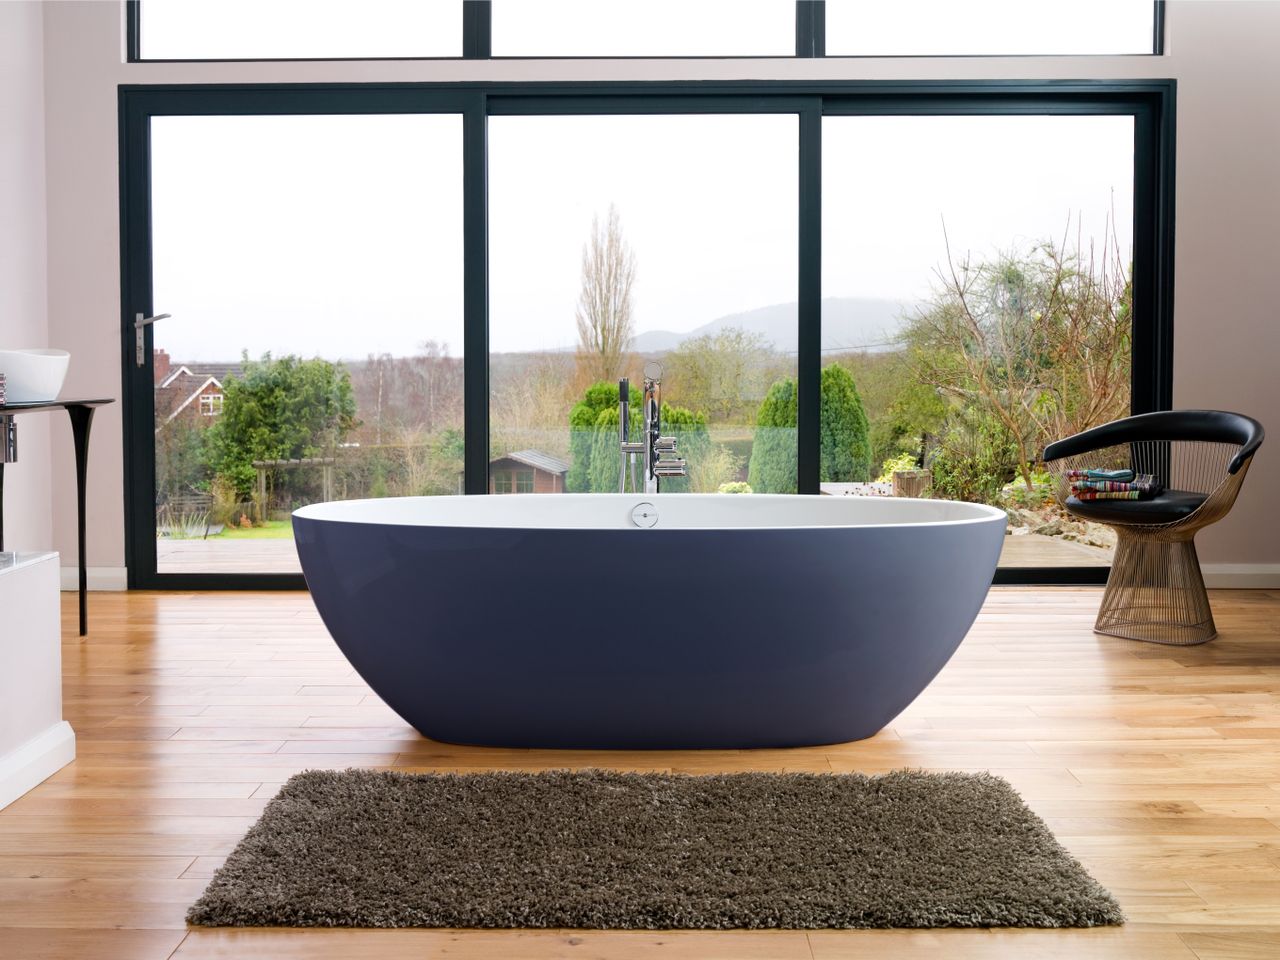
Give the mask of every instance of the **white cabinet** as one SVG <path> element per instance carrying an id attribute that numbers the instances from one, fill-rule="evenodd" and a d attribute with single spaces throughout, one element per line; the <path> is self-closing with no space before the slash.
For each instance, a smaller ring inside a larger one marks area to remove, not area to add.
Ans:
<path id="1" fill-rule="evenodd" d="M 59 572 L 58 553 L 0 553 L 0 809 L 14 801 L 75 758 L 75 736 L 69 724 L 62 719 L 61 640 L 59 610 Z"/>

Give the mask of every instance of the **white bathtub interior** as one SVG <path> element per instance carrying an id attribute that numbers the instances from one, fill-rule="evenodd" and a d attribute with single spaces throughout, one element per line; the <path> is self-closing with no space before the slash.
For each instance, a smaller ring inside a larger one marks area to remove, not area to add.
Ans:
<path id="1" fill-rule="evenodd" d="M 308 519 L 354 523 L 526 529 L 642 529 L 632 519 L 632 511 L 639 503 L 652 503 L 658 514 L 657 523 L 648 529 L 779 529 L 980 523 L 1006 517 L 1002 510 L 984 505 L 950 501 L 898 498 L 825 497 L 798 495 L 753 495 L 662 494 L 648 497 L 636 494 L 569 494 L 554 496 L 459 496 L 369 499 L 314 504 L 299 509 L 295 515 Z"/>

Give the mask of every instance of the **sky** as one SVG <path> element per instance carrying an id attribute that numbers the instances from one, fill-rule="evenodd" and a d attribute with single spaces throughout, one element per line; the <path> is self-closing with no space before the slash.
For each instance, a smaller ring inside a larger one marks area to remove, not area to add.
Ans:
<path id="1" fill-rule="evenodd" d="M 460 116 L 157 117 L 152 124 L 154 308 L 174 315 L 156 328 L 156 343 L 178 360 L 225 360 L 269 351 L 356 360 L 372 353 L 413 354 L 426 339 L 446 343 L 456 357 L 462 346 L 462 126 Z M 797 299 L 797 117 L 759 114 L 703 116 L 493 117 L 489 122 L 490 341 L 495 351 L 571 348 L 582 251 L 596 217 L 615 205 L 637 262 L 636 329 L 687 331 L 724 315 Z M 829 117 L 824 120 L 823 295 L 920 301 L 945 258 L 944 223 L 956 258 L 1015 251 L 1049 238 L 1098 243 L 1112 224 L 1127 263 L 1131 246 L 1133 125 L 1130 117 Z M 671 40 L 664 27 L 679 8 L 690 36 L 738 24 L 735 42 L 762 53 L 795 14 L 790 0 L 661 0 L 619 21 L 619 0 L 539 0 L 497 0 L 494 9 L 494 52 L 629 53 Z M 370 0 L 357 27 L 341 16 L 348 1 L 302 0 L 253 0 L 255 48 L 235 55 L 336 55 L 357 45 L 364 55 L 405 55 L 404 36 L 454 35 L 454 1 Z M 1021 0 L 983 0 L 982 45 L 1009 49 L 1027 28 L 1080 42 L 1136 43 L 1141 19 L 1125 14 L 1149 3 L 1080 0 L 1064 18 L 1059 4 Z M 965 43 L 966 25 L 946 19 L 956 5 L 920 0 L 913 5 L 829 3 L 828 43 L 854 31 L 864 44 L 892 46 L 909 26 L 913 41 L 927 47 L 940 24 L 949 47 Z M 148 0 L 142 21 L 153 55 L 210 56 L 240 41 L 219 27 L 226 17 L 194 18 L 192 1 Z M 725 4 L 754 16 L 724 19 Z M 773 24 L 767 31 L 741 28 L 748 21 Z"/>
<path id="2" fill-rule="evenodd" d="M 948 245 L 957 268 L 969 256 L 974 263 L 998 253 L 1022 253 L 1047 240 L 1101 256 L 1104 239 L 1119 251 L 1127 269 L 1132 249 L 1133 122 L 1132 117 L 947 117 L 829 117 L 824 120 L 823 286 L 825 296 L 873 296 L 916 302 L 926 299 L 940 269 L 947 269 Z"/>
<path id="3" fill-rule="evenodd" d="M 354 8 L 351 0 L 145 0 L 141 22 L 142 57 L 160 59 L 221 59 L 360 57 L 456 57 L 462 54 L 462 0 L 361 0 Z M 826 42 L 829 55 L 1150 53 L 1153 3 L 1144 0 L 826 0 Z M 492 51 L 494 56 L 790 56 L 793 52 L 794 0 L 493 0 Z"/>
<path id="4" fill-rule="evenodd" d="M 153 121 L 154 307 L 175 315 L 156 329 L 156 344 L 182 360 L 235 359 L 242 349 L 357 359 L 372 353 L 412 354 L 425 339 L 445 342 L 460 356 L 462 337 L 461 119 L 456 116 L 323 116 L 319 117 L 159 117 Z M 689 330 L 726 314 L 796 299 L 797 119 L 790 115 L 633 117 L 497 117 L 490 119 L 490 196 L 491 346 L 498 351 L 572 347 L 582 251 L 594 218 L 615 204 L 636 259 L 636 330 Z M 1131 117 L 828 117 L 824 122 L 824 295 L 921 300 L 945 258 L 944 221 L 954 254 L 987 255 L 1051 238 L 1102 238 L 1112 214 L 1121 250 L 1131 250 L 1133 129 Z"/>

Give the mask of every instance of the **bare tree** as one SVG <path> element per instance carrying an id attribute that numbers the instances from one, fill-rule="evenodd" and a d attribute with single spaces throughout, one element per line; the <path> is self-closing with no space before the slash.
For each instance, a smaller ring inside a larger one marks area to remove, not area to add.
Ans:
<path id="1" fill-rule="evenodd" d="M 592 380 L 613 380 L 622 372 L 625 357 L 634 335 L 633 300 L 632 292 L 635 275 L 635 259 L 633 251 L 623 237 L 617 208 L 611 204 L 603 229 L 597 217 L 593 218 L 591 238 L 584 246 L 582 261 L 582 282 L 576 314 L 579 339 L 577 359 Z"/>
<path id="2" fill-rule="evenodd" d="M 574 403 L 574 357 L 566 353 L 549 352 L 521 355 L 504 354 L 502 362 L 491 367 L 491 449 L 495 455 L 530 447 L 558 456 L 568 453 L 568 437 L 565 428 L 566 413 Z"/>
<path id="3" fill-rule="evenodd" d="M 396 432 L 402 427 L 423 427 L 430 433 L 463 426 L 463 359 L 450 356 L 447 344 L 429 340 L 420 344 L 418 353 L 412 356 L 394 357 L 388 354 L 369 355 L 364 362 L 351 365 L 351 376 L 357 404 L 363 420 L 357 439 L 366 444 L 396 443 Z"/>
<path id="4" fill-rule="evenodd" d="M 1107 231 L 1100 250 L 1084 249 L 1083 241 L 1040 244 L 1026 256 L 1006 255 L 977 265 L 967 258 L 957 266 L 948 247 L 947 272 L 933 301 L 912 319 L 905 334 L 919 379 L 959 403 L 967 412 L 984 414 L 1003 427 L 1017 447 L 1018 469 L 1029 489 L 1032 469 L 1045 442 L 1124 415 L 1129 399 L 1131 312 L 1131 285 L 1113 231 Z"/>

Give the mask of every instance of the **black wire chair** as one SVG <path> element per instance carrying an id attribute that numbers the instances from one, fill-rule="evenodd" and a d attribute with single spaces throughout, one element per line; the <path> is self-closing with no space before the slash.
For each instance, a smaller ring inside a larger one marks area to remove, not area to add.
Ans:
<path id="1" fill-rule="evenodd" d="M 1116 637 L 1177 645 L 1203 644 L 1217 635 L 1193 540 L 1197 531 L 1223 518 L 1233 506 L 1253 456 L 1265 437 L 1259 422 L 1240 414 L 1218 411 L 1187 410 L 1144 414 L 1115 421 L 1048 445 L 1043 458 L 1054 481 L 1054 492 L 1060 504 L 1074 516 L 1111 526 L 1117 533 L 1117 546 L 1094 631 Z M 1153 474 L 1164 487 L 1162 494 L 1146 500 L 1081 500 L 1071 494 L 1071 470 L 1130 469 L 1139 474 Z"/>

